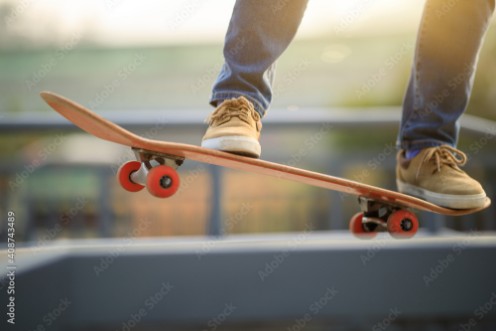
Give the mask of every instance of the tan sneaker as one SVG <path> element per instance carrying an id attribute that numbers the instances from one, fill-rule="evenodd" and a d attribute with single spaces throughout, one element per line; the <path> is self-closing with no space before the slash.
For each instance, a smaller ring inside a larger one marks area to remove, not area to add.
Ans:
<path id="1" fill-rule="evenodd" d="M 446 145 L 421 150 L 419 154 L 410 160 L 406 160 L 404 150 L 400 151 L 397 156 L 396 178 L 398 189 L 400 192 L 421 198 L 438 205 L 455 209 L 464 209 L 475 208 L 483 206 L 486 200 L 486 194 L 480 184 L 465 173 L 458 167 L 464 165 L 467 159 L 465 153 Z"/>
<path id="2" fill-rule="evenodd" d="M 262 125 L 260 115 L 255 110 L 251 102 L 243 97 L 223 101 L 207 120 L 209 126 L 202 140 L 202 147 L 214 149 L 257 158 L 261 155 L 261 147 L 259 142 L 259 138 Z"/>

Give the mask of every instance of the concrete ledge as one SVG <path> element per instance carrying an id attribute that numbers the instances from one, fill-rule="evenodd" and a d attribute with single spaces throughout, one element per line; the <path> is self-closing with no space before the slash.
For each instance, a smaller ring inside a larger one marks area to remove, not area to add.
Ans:
<path id="1" fill-rule="evenodd" d="M 342 330 L 370 329 L 381 321 L 395 326 L 390 330 L 400 330 L 403 325 L 422 327 L 441 322 L 452 327 L 475 324 L 469 330 L 494 330 L 496 323 L 496 236 L 483 235 L 428 237 L 400 241 L 381 236 L 372 241 L 362 241 L 342 233 L 304 233 L 278 235 L 238 236 L 215 240 L 201 238 L 84 240 L 57 242 L 50 246 L 17 249 L 15 282 L 16 326 L 26 330 L 34 330 L 41 325 L 50 330 L 124 330 L 133 324 L 132 330 L 154 330 L 155 326 L 174 325 L 174 329 L 246 329 L 247 325 L 261 329 L 269 325 L 271 330 L 301 330 L 307 326 L 316 327 L 334 325 Z M 6 251 L 0 251 L 2 271 L 7 268 Z M 1 316 L 6 316 L 6 304 L 1 304 Z M 6 292 L 7 284 L 2 282 L 2 293 Z"/>

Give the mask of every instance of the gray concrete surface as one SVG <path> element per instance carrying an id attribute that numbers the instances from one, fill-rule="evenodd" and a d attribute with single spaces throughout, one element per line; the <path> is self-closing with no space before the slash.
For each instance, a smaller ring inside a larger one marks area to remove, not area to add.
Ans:
<path id="1" fill-rule="evenodd" d="M 15 304 L 16 330 L 291 330 L 344 330 L 496 330 L 496 235 L 471 233 L 461 236 L 448 232 L 435 237 L 421 234 L 412 240 L 394 240 L 384 234 L 371 241 L 358 240 L 343 232 L 320 232 L 310 232 L 270 235 L 234 236 L 217 239 L 196 237 L 163 239 L 149 238 L 134 238 L 58 241 L 43 247 L 16 247 L 15 264 L 9 263 L 6 250 L 0 251 L 0 267 L 3 272 L 15 266 Z M 8 277 L 1 282 L 1 317 L 6 320 Z"/>

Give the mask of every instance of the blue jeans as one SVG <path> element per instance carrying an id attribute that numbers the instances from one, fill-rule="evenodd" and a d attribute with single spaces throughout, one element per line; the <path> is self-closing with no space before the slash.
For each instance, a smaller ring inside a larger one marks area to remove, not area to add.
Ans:
<path id="1" fill-rule="evenodd" d="M 398 138 L 398 147 L 406 149 L 418 149 L 446 144 L 455 147 L 457 142 L 459 129 L 458 120 L 466 108 L 470 97 L 479 51 L 492 14 L 494 10 L 495 0 L 427 0 L 418 33 L 414 61 L 408 86 L 404 100 L 402 118 Z M 272 85 L 276 61 L 292 40 L 302 19 L 308 0 L 252 0 L 248 1 L 238 0 L 235 4 L 225 40 L 224 51 L 225 63 L 214 85 L 210 102 L 214 107 L 226 99 L 243 96 L 250 100 L 262 118 L 270 104 L 272 99 Z"/>
<path id="2" fill-rule="evenodd" d="M 491 17 L 494 10 L 495 0 L 428 0 L 425 5 L 424 11 L 417 38 L 414 61 L 406 94 L 404 98 L 402 118 L 397 143 L 398 147 L 405 149 L 419 149 L 446 144 L 456 148 L 459 129 L 458 120 L 466 109 L 471 93 L 480 48 Z"/>

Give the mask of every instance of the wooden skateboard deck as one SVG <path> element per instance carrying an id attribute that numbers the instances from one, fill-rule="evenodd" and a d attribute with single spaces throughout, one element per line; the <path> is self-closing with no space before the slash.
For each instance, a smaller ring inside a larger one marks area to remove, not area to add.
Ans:
<path id="1" fill-rule="evenodd" d="M 171 160 L 178 165 L 185 159 L 272 176 L 350 194 L 361 197 L 363 204 L 379 203 L 380 206 L 389 206 L 396 209 L 410 208 L 447 215 L 457 216 L 469 214 L 485 209 L 490 205 L 490 199 L 487 198 L 485 205 L 479 208 L 471 209 L 448 209 L 408 195 L 346 179 L 270 162 L 187 144 L 153 140 L 142 137 L 129 131 L 82 106 L 66 98 L 51 92 L 42 92 L 41 97 L 56 111 L 83 130 L 99 138 L 115 143 L 132 147 L 141 157 L 142 162 L 155 154 Z M 176 175 L 175 180 L 179 179 Z"/>

